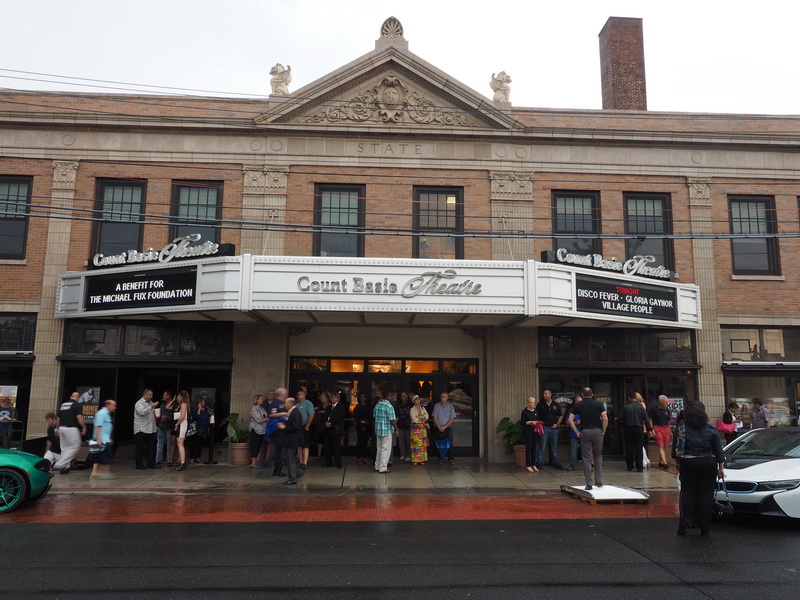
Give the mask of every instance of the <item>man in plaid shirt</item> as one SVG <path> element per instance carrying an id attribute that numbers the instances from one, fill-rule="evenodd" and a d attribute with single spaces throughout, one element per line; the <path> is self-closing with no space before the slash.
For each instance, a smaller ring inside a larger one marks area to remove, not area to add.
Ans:
<path id="1" fill-rule="evenodd" d="M 388 464 L 390 460 L 392 451 L 392 436 L 396 431 L 396 414 L 394 408 L 390 402 L 384 397 L 375 406 L 373 414 L 377 449 L 375 465 L 375 470 L 380 473 L 389 473 Z"/>

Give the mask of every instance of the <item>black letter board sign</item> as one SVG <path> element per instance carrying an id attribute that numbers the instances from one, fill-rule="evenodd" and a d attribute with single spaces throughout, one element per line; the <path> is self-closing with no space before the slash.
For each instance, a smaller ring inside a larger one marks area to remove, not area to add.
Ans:
<path id="1" fill-rule="evenodd" d="M 169 269 L 156 269 L 148 271 L 139 271 L 86 277 L 86 291 L 84 307 L 86 311 L 112 310 L 187 305 L 192 305 L 196 302 L 197 266 Z"/>
<path id="2" fill-rule="evenodd" d="M 592 277 L 583 275 L 576 275 L 576 287 L 577 309 L 581 311 L 611 315 L 670 321 L 678 321 L 677 292 L 675 288 L 658 286 Z"/>

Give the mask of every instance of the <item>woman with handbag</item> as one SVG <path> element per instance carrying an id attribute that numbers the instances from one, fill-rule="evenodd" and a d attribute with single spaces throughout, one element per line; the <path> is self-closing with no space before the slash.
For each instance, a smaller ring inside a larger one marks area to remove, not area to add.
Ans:
<path id="1" fill-rule="evenodd" d="M 539 438 L 543 430 L 543 424 L 536 409 L 537 402 L 535 397 L 528 397 L 527 407 L 522 410 L 520 421 L 523 427 L 523 437 L 525 445 L 525 455 L 526 469 L 530 472 L 538 472 L 539 468 L 535 465 L 539 446 Z"/>
<path id="2" fill-rule="evenodd" d="M 425 465 L 428 458 L 427 450 L 428 444 L 427 430 L 429 417 L 427 410 L 421 406 L 421 400 L 418 395 L 414 395 L 412 399 L 412 406 L 409 412 L 410 424 L 410 444 L 411 464 L 415 466 Z"/>
<path id="3" fill-rule="evenodd" d="M 740 406 L 735 402 L 730 402 L 721 420 L 718 420 L 717 425 L 717 429 L 725 435 L 726 444 L 731 443 L 738 435 L 738 430 L 741 426 L 741 419 L 736 413 Z"/>
<path id="4" fill-rule="evenodd" d="M 186 467 L 186 451 L 185 444 L 189 425 L 190 409 L 190 399 L 187 390 L 181 390 L 178 395 L 178 407 L 175 413 L 175 430 L 177 433 L 177 444 L 179 459 L 178 465 L 175 471 L 183 471 Z"/>
<path id="5" fill-rule="evenodd" d="M 724 464 L 725 460 L 718 432 L 708 421 L 705 407 L 701 402 L 697 401 L 688 405 L 684 411 L 684 429 L 682 449 L 679 444 L 676 448 L 676 465 L 680 475 L 680 519 L 677 534 L 683 536 L 689 527 L 699 526 L 702 536 L 708 536 L 712 517 L 716 479 L 724 477 Z"/>

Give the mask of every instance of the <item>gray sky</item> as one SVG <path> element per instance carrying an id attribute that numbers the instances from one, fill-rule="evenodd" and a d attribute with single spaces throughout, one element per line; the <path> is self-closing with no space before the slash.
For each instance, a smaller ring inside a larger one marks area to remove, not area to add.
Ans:
<path id="1" fill-rule="evenodd" d="M 536 0 L 406 0 L 398 4 L 369 0 L 109 0 L 0 0 L 3 24 L 0 46 L 0 87 L 18 89 L 96 91 L 132 93 L 140 89 L 107 83 L 108 89 L 67 85 L 67 79 L 17 73 L 8 70 L 179 88 L 175 93 L 193 89 L 254 96 L 269 94 L 269 68 L 278 62 L 292 66 L 292 92 L 372 50 L 383 20 L 393 15 L 401 21 L 410 51 L 487 97 L 492 94 L 488 84 L 492 73 L 504 70 L 512 77 L 511 99 L 513 106 L 599 109 L 601 105 L 598 35 L 609 16 L 643 18 L 649 110 L 660 111 L 768 114 L 798 114 L 799 83 L 796 45 L 799 4 L 785 0 L 762 0 L 758 2 L 705 0 L 661 2 L 654 0 L 567 0 L 559 3 Z M 51 80 L 57 83 L 16 79 L 11 76 Z"/>

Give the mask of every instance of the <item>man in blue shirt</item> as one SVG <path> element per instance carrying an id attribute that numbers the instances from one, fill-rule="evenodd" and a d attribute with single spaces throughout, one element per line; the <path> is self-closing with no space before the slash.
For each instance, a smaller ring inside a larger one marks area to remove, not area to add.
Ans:
<path id="1" fill-rule="evenodd" d="M 396 431 L 396 414 L 393 406 L 387 398 L 382 398 L 375 406 L 373 413 L 377 448 L 375 466 L 375 470 L 381 473 L 388 473 L 392 471 L 387 467 L 391 457 L 392 449 L 392 436 Z"/>
<path id="2" fill-rule="evenodd" d="M 295 407 L 302 416 L 303 429 L 300 439 L 300 446 L 298 452 L 299 465 L 302 470 L 308 468 L 309 449 L 311 444 L 311 434 L 310 430 L 315 416 L 315 408 L 313 403 L 307 399 L 305 389 L 300 389 L 297 393 Z"/>
<path id="3" fill-rule="evenodd" d="M 102 446 L 100 451 L 92 453 L 94 461 L 93 468 L 90 478 L 111 479 L 117 478 L 110 471 L 110 465 L 113 455 L 113 422 L 112 415 L 115 411 L 117 407 L 117 403 L 111 399 L 105 401 L 103 406 L 94 417 L 94 432 L 92 438 L 93 445 Z"/>
<path id="4" fill-rule="evenodd" d="M 454 455 L 452 449 L 453 441 L 452 426 L 456 417 L 456 413 L 453 405 L 449 403 L 449 394 L 443 391 L 440 395 L 440 402 L 435 405 L 432 412 L 433 419 L 438 431 L 436 434 L 437 438 L 446 437 L 450 442 L 450 446 L 447 450 L 446 456 L 450 464 L 454 464 Z M 440 460 L 438 464 L 443 464 L 444 460 Z"/>

